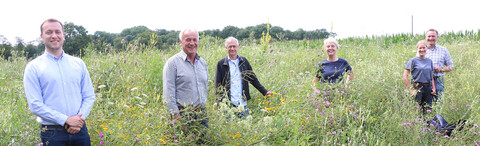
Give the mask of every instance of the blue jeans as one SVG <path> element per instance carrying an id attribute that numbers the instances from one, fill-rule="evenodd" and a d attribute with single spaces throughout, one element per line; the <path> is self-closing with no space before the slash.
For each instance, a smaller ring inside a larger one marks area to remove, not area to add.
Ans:
<path id="1" fill-rule="evenodd" d="M 244 118 L 250 115 L 250 111 L 248 107 L 249 106 L 244 106 L 245 111 L 237 113 L 238 118 Z"/>
<path id="2" fill-rule="evenodd" d="M 206 128 L 210 127 L 208 126 L 209 118 L 207 116 L 206 111 L 190 111 L 186 112 L 184 111 L 180 111 L 180 115 L 186 119 L 187 121 L 187 125 L 191 126 L 197 122 L 199 122 L 202 126 L 203 124 Z"/>
<path id="3" fill-rule="evenodd" d="M 425 114 L 427 113 L 427 110 L 431 110 L 433 98 L 433 95 L 431 94 L 432 90 L 432 85 L 422 86 L 420 85 L 415 87 L 418 91 L 416 95 L 415 102 L 416 100 L 419 104 L 421 109 L 422 109 L 422 113 Z"/>
<path id="4" fill-rule="evenodd" d="M 41 130 L 40 135 L 42 142 L 44 146 L 63 146 L 67 145 L 82 146 L 91 146 L 90 137 L 88 133 L 88 130 L 85 124 L 84 125 L 78 133 L 74 134 L 69 134 L 66 130 L 65 128 L 56 128 L 52 130 Z"/>
<path id="5" fill-rule="evenodd" d="M 440 105 L 441 103 L 441 95 L 443 94 L 444 88 L 444 80 L 443 76 L 441 76 L 439 77 L 435 79 L 434 79 L 436 91 L 436 95 L 434 95 L 434 101 L 439 103 Z"/>

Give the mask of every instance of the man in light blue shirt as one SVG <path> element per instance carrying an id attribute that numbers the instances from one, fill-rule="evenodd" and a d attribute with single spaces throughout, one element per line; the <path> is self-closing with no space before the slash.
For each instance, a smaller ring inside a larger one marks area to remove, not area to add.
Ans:
<path id="1" fill-rule="evenodd" d="M 64 36 L 63 25 L 57 19 L 48 19 L 41 24 L 41 38 L 45 45 L 45 53 L 28 63 L 25 69 L 24 78 L 24 87 L 29 107 L 32 113 L 37 116 L 37 122 L 41 124 L 41 138 L 44 145 L 90 145 L 90 139 L 87 128 L 85 123 L 85 119 L 89 114 L 95 100 L 95 96 L 91 80 L 86 66 L 82 60 L 64 53 L 63 48 Z"/>

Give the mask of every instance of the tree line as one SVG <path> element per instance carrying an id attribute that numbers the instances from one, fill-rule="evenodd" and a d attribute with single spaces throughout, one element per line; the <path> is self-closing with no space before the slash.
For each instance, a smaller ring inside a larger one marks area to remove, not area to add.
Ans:
<path id="1" fill-rule="evenodd" d="M 103 31 L 96 31 L 93 35 L 88 33 L 87 29 L 80 25 L 76 25 L 70 22 L 66 22 L 64 25 L 65 40 L 63 48 L 66 54 L 81 55 L 82 49 L 90 47 L 97 51 L 105 51 L 104 48 L 112 48 L 118 50 L 125 49 L 124 44 L 141 44 L 148 45 L 152 40 L 156 42 L 152 47 L 158 49 L 166 49 L 174 45 L 178 42 L 178 35 L 180 31 L 160 29 L 152 30 L 144 26 L 137 26 L 125 29 L 118 33 L 111 33 Z M 285 30 L 281 27 L 277 26 L 270 27 L 270 24 L 260 24 L 255 26 L 251 26 L 244 28 L 239 28 L 235 26 L 227 26 L 222 29 L 223 30 L 217 29 L 201 31 L 199 32 L 201 36 L 210 36 L 222 39 L 232 36 L 240 40 L 248 39 L 248 40 L 256 42 L 264 35 L 268 33 L 274 41 L 302 40 L 309 39 L 314 40 L 327 38 L 331 35 L 335 36 L 335 33 L 330 34 L 326 29 L 318 29 L 311 31 L 307 31 L 300 28 L 295 31 Z M 16 37 L 16 44 L 11 44 L 4 36 L 0 35 L 0 57 L 7 59 L 13 55 L 22 55 L 31 58 L 43 53 L 44 51 L 44 44 L 40 40 L 25 43 L 22 38 Z"/>

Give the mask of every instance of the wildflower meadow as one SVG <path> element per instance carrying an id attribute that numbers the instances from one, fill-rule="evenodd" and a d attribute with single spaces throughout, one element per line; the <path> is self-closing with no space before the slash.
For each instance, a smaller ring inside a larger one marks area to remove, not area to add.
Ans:
<path id="1" fill-rule="evenodd" d="M 403 82 L 402 77 L 407 61 L 416 55 L 416 43 L 426 37 L 422 35 L 409 35 L 405 34 L 375 37 L 347 38 L 339 40 L 340 47 L 337 56 L 348 60 L 355 72 L 349 88 L 339 85 L 316 84 L 320 92 L 316 92 L 311 88 L 316 64 L 327 57 L 323 47 L 323 40 L 308 40 L 294 41 L 262 39 L 260 43 L 250 40 L 240 41 L 239 55 L 246 57 L 250 62 L 259 80 L 269 91 L 273 91 L 274 95 L 265 97 L 252 86 L 251 90 L 252 100 L 247 101 L 252 115 L 239 119 L 233 114 L 244 109 L 227 106 L 227 101 L 217 103 L 214 86 L 215 63 L 226 55 L 223 39 L 200 35 L 198 54 L 207 61 L 209 74 L 207 113 L 209 128 L 193 125 L 186 126 L 187 121 L 173 121 L 163 102 L 162 89 L 162 70 L 167 59 L 180 51 L 180 45 L 172 45 L 169 49 L 159 50 L 152 47 L 158 42 L 151 41 L 147 44 L 124 44 L 124 48 L 120 51 L 106 45 L 91 44 L 81 52 L 90 73 L 96 94 L 96 101 L 86 122 L 91 138 L 92 145 L 129 145 L 194 144 L 219 145 L 413 145 L 480 145 L 480 88 L 479 32 L 468 32 L 462 32 L 441 34 L 438 44 L 448 48 L 455 66 L 453 71 L 445 74 L 445 90 L 440 107 L 437 103 L 427 115 L 420 114 L 418 105 L 410 95 Z M 40 127 L 28 107 L 23 86 L 23 72 L 28 60 L 16 51 L 8 60 L 0 59 L 0 118 L 0 145 L 36 145 L 40 143 Z M 438 114 L 442 115 L 450 124 L 463 119 L 467 121 L 462 130 L 458 129 L 450 136 L 444 135 L 426 122 Z"/>

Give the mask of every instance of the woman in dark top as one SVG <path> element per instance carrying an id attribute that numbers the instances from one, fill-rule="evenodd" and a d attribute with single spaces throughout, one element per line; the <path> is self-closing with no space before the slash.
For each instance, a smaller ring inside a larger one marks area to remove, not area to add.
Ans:
<path id="1" fill-rule="evenodd" d="M 415 96 L 415 100 L 419 103 L 422 108 L 422 111 L 425 115 L 426 111 L 431 109 L 433 95 L 435 95 L 435 88 L 433 74 L 433 64 L 431 59 L 426 58 L 425 54 L 427 50 L 427 42 L 424 40 L 417 42 L 417 56 L 409 60 L 405 69 L 403 77 L 404 82 L 407 87 L 412 95 Z M 407 75 L 411 73 L 413 77 L 409 80 Z M 411 88 L 410 81 L 411 80 L 414 88 Z"/>
<path id="2" fill-rule="evenodd" d="M 320 81 L 322 83 L 337 83 L 342 81 L 344 76 L 345 72 L 349 71 L 345 86 L 348 88 L 348 83 L 353 79 L 354 75 L 353 70 L 349 64 L 346 60 L 342 58 L 338 58 L 336 55 L 338 50 L 338 43 L 335 39 L 331 38 L 329 38 L 324 41 L 325 51 L 328 55 L 328 58 L 322 61 L 317 64 L 316 69 L 315 77 L 313 80 L 313 84 L 312 88 L 316 91 L 319 91 L 316 87 L 316 82 Z"/>

